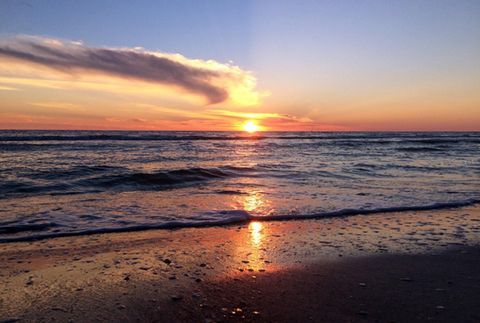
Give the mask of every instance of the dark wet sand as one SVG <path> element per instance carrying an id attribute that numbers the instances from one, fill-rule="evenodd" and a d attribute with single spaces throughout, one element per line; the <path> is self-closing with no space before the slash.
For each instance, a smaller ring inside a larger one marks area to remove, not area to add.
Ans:
<path id="1" fill-rule="evenodd" d="M 226 281 L 211 287 L 210 292 L 216 289 L 237 291 L 236 295 L 230 295 L 227 303 L 236 304 L 247 312 L 248 318 L 252 318 L 251 310 L 260 309 L 261 318 L 268 321 L 291 322 L 299 321 L 326 322 L 354 322 L 358 321 L 375 322 L 480 322 L 480 249 L 474 249 L 459 249 L 436 255 L 395 255 L 375 256 L 352 259 L 333 263 L 320 263 L 297 270 L 292 270 L 272 275 L 257 275 L 256 279 L 243 278 L 239 281 Z M 228 318 L 239 316 L 232 308 L 228 308 Z M 215 317 L 222 317 L 221 311 L 215 311 Z M 245 305 L 241 302 L 249 298 Z M 250 294 L 255 296 L 249 299 Z"/>
<path id="2" fill-rule="evenodd" d="M 254 223 L 220 228 L 186 229 L 169 231 L 163 230 L 52 239 L 28 243 L 0 244 L 0 319 L 23 322 L 37 322 L 172 321 L 212 322 L 219 321 L 249 321 L 382 322 L 480 322 L 480 208 L 475 206 L 461 209 L 383 214 L 323 220 Z"/>

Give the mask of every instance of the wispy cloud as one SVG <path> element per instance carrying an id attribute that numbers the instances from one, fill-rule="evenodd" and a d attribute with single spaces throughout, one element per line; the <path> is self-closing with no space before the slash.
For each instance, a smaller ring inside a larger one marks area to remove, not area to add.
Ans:
<path id="1" fill-rule="evenodd" d="M 51 101 L 47 101 L 49 102 L 32 102 L 31 105 L 39 107 L 46 108 L 61 109 L 78 111 L 80 109 L 80 105 L 74 104 L 67 102 Z"/>
<path id="2" fill-rule="evenodd" d="M 312 122 L 312 120 L 308 118 L 299 118 L 291 115 L 275 113 L 268 113 L 246 112 L 241 112 L 215 109 L 211 109 L 206 111 L 207 113 L 220 116 L 229 117 L 237 119 L 253 119 L 258 120 L 265 119 L 269 119 L 288 120 L 298 122 Z"/>
<path id="3" fill-rule="evenodd" d="M 18 91 L 18 89 L 13 87 L 8 86 L 4 86 L 0 84 L 0 91 Z"/>
<path id="4" fill-rule="evenodd" d="M 179 54 L 172 54 L 160 52 L 148 51 L 142 48 L 108 48 L 88 47 L 81 42 L 73 42 L 33 36 L 21 36 L 0 40 L 0 57 L 33 65 L 38 65 L 70 74 L 83 76 L 90 73 L 97 73 L 119 78 L 137 80 L 180 88 L 189 93 L 200 95 L 206 98 L 209 104 L 224 102 L 230 99 L 241 105 L 250 105 L 258 103 L 262 95 L 256 89 L 256 80 L 252 73 L 230 64 L 224 64 L 211 60 L 199 60 L 189 59 Z"/>

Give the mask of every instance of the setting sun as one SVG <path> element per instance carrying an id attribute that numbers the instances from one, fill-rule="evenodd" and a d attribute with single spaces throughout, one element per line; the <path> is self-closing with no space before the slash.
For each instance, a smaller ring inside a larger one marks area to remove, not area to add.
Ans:
<path id="1" fill-rule="evenodd" d="M 244 124 L 243 123 L 243 128 L 246 132 L 250 133 L 254 133 L 258 131 L 259 131 L 259 126 L 252 121 L 249 121 Z"/>
<path id="2" fill-rule="evenodd" d="M 237 321 L 284 322 L 325 321 L 480 322 L 480 0 L 207 1 L 116 1 L 114 9 L 108 1 L 0 0 L 0 323 L 50 321 L 157 322 Z"/>

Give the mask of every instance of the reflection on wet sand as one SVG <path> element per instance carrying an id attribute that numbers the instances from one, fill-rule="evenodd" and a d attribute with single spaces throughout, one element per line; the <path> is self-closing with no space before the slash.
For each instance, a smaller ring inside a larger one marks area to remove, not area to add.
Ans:
<path id="1" fill-rule="evenodd" d="M 268 233 L 265 226 L 261 222 L 253 221 L 248 224 L 248 229 L 242 234 L 237 233 L 231 236 L 231 240 L 233 248 L 233 263 L 241 264 L 241 266 L 232 268 L 233 273 L 244 272 L 264 271 L 266 266 L 269 261 L 264 258 L 267 256 L 267 250 L 264 246 L 264 238 Z M 261 215 L 270 210 L 270 203 L 264 199 L 263 192 L 253 189 L 247 193 L 249 194 L 243 195 L 236 200 L 235 205 L 232 206 L 254 215 Z"/>
<path id="2" fill-rule="evenodd" d="M 267 231 L 266 233 L 263 223 L 254 221 L 249 224 L 248 229 L 248 241 L 247 245 L 250 251 L 247 254 L 248 260 L 248 266 L 247 270 L 252 271 L 264 271 L 266 265 L 265 258 L 268 254 L 267 255 L 267 250 L 263 245 L 265 234 L 269 235 Z"/>
<path id="3" fill-rule="evenodd" d="M 234 281 L 250 283 L 244 295 L 261 297 L 261 284 L 269 277 L 293 269 L 308 270 L 309 266 L 318 262 L 336 262 L 340 260 L 383 254 L 437 254 L 443 250 L 479 245 L 480 239 L 480 210 L 476 207 L 436 211 L 392 213 L 317 220 L 274 222 L 251 222 L 247 224 L 197 229 L 171 230 L 158 230 L 62 238 L 24 243 L 0 244 L 0 284 L 4 293 L 0 294 L 0 314 L 10 317 L 21 317 L 33 322 L 40 314 L 47 321 L 69 321 L 70 316 L 75 316 L 73 321 L 97 321 L 99 312 L 118 321 L 135 303 L 131 299 L 139 299 L 138 304 L 147 304 L 150 311 L 155 308 L 165 311 L 174 303 L 176 307 L 184 304 L 183 310 L 214 309 L 224 313 L 223 307 L 232 312 L 231 306 L 239 306 L 234 302 L 225 301 L 221 283 Z M 400 276 L 394 280 L 403 285 Z M 249 309 L 258 310 L 254 303 Z M 272 285 L 272 294 L 278 292 Z M 236 288 L 230 293 L 237 295 Z M 240 306 L 245 311 L 246 306 Z"/>
<path id="4" fill-rule="evenodd" d="M 263 236 L 263 231 L 262 233 L 263 228 L 263 224 L 260 222 L 254 221 L 249 224 L 249 230 L 251 237 L 251 244 L 254 246 L 258 247 L 261 245 Z"/>
<path id="5" fill-rule="evenodd" d="M 234 260 L 233 263 L 242 264 L 238 267 L 232 268 L 234 272 L 264 272 L 269 262 L 271 261 L 268 260 L 268 250 L 265 246 L 265 237 L 268 236 L 268 229 L 262 222 L 253 221 L 248 224 L 248 230 L 244 231 L 244 234 L 236 234 L 232 240 L 234 248 L 233 255 Z"/>
<path id="6" fill-rule="evenodd" d="M 268 233 L 267 227 L 262 223 L 258 221 L 249 222 L 247 235 L 237 235 L 236 248 L 235 254 L 246 259 L 239 259 L 244 266 L 237 269 L 239 272 L 248 271 L 264 271 L 266 266 L 270 262 L 264 258 L 267 256 L 267 250 L 264 245 L 264 240 Z M 265 199 L 263 193 L 258 190 L 253 190 L 243 197 L 242 204 L 244 210 L 251 214 L 258 215 L 265 215 L 271 213 L 271 206 L 268 200 Z"/>

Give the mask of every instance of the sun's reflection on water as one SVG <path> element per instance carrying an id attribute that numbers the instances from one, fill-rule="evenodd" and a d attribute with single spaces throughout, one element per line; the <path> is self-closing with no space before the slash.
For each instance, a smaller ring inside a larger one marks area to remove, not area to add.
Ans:
<path id="1" fill-rule="evenodd" d="M 248 259 L 247 266 L 243 269 L 252 271 L 265 270 L 266 263 L 267 249 L 265 245 L 268 234 L 267 226 L 260 221 L 253 221 L 249 223 L 247 233 L 243 238 L 243 243 L 239 249 Z M 257 189 L 248 190 L 248 195 L 243 195 L 239 201 L 240 207 L 252 215 L 259 217 L 271 214 L 272 210 L 270 201 L 266 199 L 263 191 Z M 241 259 L 244 263 L 245 259 Z"/>
<path id="2" fill-rule="evenodd" d="M 248 193 L 250 194 L 244 199 L 243 206 L 244 210 L 250 212 L 254 211 L 263 205 L 263 200 L 262 202 L 261 196 L 258 191 L 253 191 Z"/>
<path id="3" fill-rule="evenodd" d="M 255 189 L 247 191 L 247 194 L 242 196 L 237 199 L 236 204 L 237 202 L 236 208 L 240 208 L 245 211 L 251 214 L 251 215 L 260 216 L 270 215 L 273 211 L 272 205 L 271 201 L 267 200 L 263 191 Z"/>

